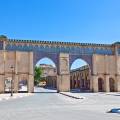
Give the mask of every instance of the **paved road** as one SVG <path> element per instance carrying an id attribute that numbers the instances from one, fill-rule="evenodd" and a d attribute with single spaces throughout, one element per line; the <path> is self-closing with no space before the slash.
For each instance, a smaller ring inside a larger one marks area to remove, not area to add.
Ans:
<path id="1" fill-rule="evenodd" d="M 5 101 L 0 102 L 0 120 L 120 120 L 120 114 L 114 114 L 106 113 L 106 112 L 109 108 L 116 107 L 120 106 L 120 97 L 119 95 L 113 96 L 115 95 L 96 94 L 88 94 L 86 93 L 80 94 L 86 97 L 86 99 L 82 100 L 78 100 L 61 95 L 52 91 L 47 90 L 47 93 L 43 93 L 46 91 L 43 89 L 38 89 L 42 91 L 42 93 L 36 93 L 32 96 L 27 97 L 23 98 Z M 108 101 L 109 99 L 109 103 Z"/>

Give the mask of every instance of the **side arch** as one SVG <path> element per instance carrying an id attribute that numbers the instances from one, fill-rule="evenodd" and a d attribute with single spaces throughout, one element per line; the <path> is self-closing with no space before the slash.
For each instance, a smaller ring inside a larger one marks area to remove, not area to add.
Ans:
<path id="1" fill-rule="evenodd" d="M 92 56 L 90 55 L 69 55 L 70 61 L 69 60 L 70 64 L 70 69 L 72 64 L 75 60 L 79 59 L 83 60 L 89 65 L 91 73 L 92 73 L 93 69 L 92 62 Z"/>
<path id="2" fill-rule="evenodd" d="M 115 84 L 116 86 L 115 81 L 115 79 L 111 77 L 109 79 L 109 86 L 110 92 L 115 92 L 116 90 L 115 89 Z"/>
<path id="3" fill-rule="evenodd" d="M 85 65 L 81 66 L 80 65 L 80 69 L 78 68 L 77 70 L 77 67 L 74 71 L 74 69 L 72 70 L 73 72 L 76 71 L 77 75 L 77 89 L 83 90 L 87 91 L 85 90 L 89 91 L 90 89 L 92 91 L 91 87 L 89 86 L 92 86 L 91 74 L 93 73 L 91 73 L 92 69 L 91 71 L 92 67 L 92 56 L 88 55 L 70 55 L 70 68 L 71 70 L 71 66 L 74 67 L 72 65 L 76 62 L 77 64 L 79 59 L 80 61 L 78 62 L 82 63 L 81 62 Z"/>

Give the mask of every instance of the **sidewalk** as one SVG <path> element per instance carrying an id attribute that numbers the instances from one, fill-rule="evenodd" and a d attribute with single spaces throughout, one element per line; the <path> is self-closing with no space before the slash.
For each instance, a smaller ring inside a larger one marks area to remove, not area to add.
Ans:
<path id="1" fill-rule="evenodd" d="M 7 94 L 0 94 L 0 101 L 7 100 L 15 99 L 29 96 L 34 95 L 31 93 L 13 93 L 13 96 L 11 98 L 10 93 L 5 93 Z"/>
<path id="2" fill-rule="evenodd" d="M 60 94 L 73 98 L 78 99 L 85 99 L 85 97 L 81 96 L 81 94 L 80 93 L 76 93 L 66 92 L 60 92 Z"/>

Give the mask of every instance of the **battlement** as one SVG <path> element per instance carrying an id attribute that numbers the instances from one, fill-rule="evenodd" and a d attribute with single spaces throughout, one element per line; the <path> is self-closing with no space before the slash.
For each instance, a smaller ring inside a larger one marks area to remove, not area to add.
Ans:
<path id="1" fill-rule="evenodd" d="M 97 46 L 106 47 L 104 46 L 109 47 L 113 44 L 102 44 L 88 43 L 84 43 L 70 42 L 63 42 L 55 41 L 51 41 L 37 40 L 27 40 L 13 39 L 8 39 L 8 42 L 21 43 L 28 43 L 37 44 L 35 43 L 40 44 L 47 44 L 60 45 L 64 45 L 77 46 Z"/>
<path id="2" fill-rule="evenodd" d="M 101 44 L 89 43 L 85 43 L 69 42 L 52 41 L 36 40 L 28 40 L 12 39 L 8 39 L 6 36 L 2 35 L 0 37 L 1 47 L 0 49 L 3 50 L 3 49 L 7 50 L 16 51 L 37 51 L 53 53 L 60 53 L 60 52 L 64 53 L 79 54 L 79 55 L 84 54 L 90 55 L 94 54 L 111 55 L 112 55 L 116 52 L 114 52 L 116 48 L 115 46 L 117 46 L 117 50 L 119 54 L 120 52 L 120 42 L 116 42 L 112 44 Z"/>
<path id="3" fill-rule="evenodd" d="M 56 41 L 52 41 L 38 40 L 30 40 L 16 39 L 12 39 L 6 38 L 8 37 L 4 35 L 0 35 L 0 41 L 6 41 L 12 43 L 21 43 L 25 44 L 23 43 L 37 44 L 46 44 L 51 45 L 49 44 L 56 45 L 63 45 L 67 46 L 65 45 L 70 46 L 91 46 L 95 47 L 93 46 L 98 47 L 110 47 L 114 45 L 120 45 L 120 42 L 119 41 L 112 44 L 103 44 L 89 43 L 85 43 L 71 42 L 66 42 Z"/>

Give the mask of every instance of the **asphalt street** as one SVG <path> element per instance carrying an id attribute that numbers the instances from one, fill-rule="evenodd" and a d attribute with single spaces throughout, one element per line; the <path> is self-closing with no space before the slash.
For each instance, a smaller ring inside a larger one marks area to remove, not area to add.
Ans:
<path id="1" fill-rule="evenodd" d="M 14 99 L 3 101 L 0 102 L 0 120 L 120 120 L 120 114 L 116 114 L 108 113 L 106 112 L 111 108 L 116 107 L 120 107 L 120 98 L 119 94 L 115 96 L 115 95 L 110 94 L 106 95 L 107 94 L 89 93 L 79 93 L 86 98 L 82 100 L 70 98 L 66 96 L 62 95 L 58 93 L 55 93 L 55 91 L 51 90 L 39 88 L 39 91 L 41 91 L 41 93 L 35 93 L 34 95 L 17 99 Z"/>

